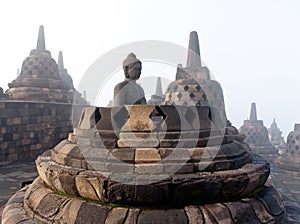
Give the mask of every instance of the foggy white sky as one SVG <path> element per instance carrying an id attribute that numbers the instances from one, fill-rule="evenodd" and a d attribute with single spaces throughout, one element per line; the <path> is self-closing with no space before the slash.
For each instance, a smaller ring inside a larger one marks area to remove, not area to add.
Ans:
<path id="1" fill-rule="evenodd" d="M 184 47 L 188 47 L 188 39 L 190 31 L 196 30 L 199 36 L 202 59 L 213 73 L 217 81 L 221 84 L 224 93 L 227 116 L 238 129 L 249 115 L 251 102 L 257 102 L 258 118 L 264 120 L 265 126 L 269 127 L 274 117 L 285 136 L 293 129 L 295 123 L 300 123 L 300 106 L 299 97 L 300 75 L 300 1 L 294 0 L 193 0 L 184 1 L 168 0 L 154 0 L 84 1 L 53 0 L 49 1 L 31 0 L 0 1 L 0 25 L 1 29 L 0 42 L 1 79 L 0 86 L 6 91 L 7 84 L 16 78 L 17 69 L 21 67 L 23 60 L 36 45 L 39 24 L 45 26 L 46 48 L 51 51 L 53 59 L 57 59 L 59 50 L 63 50 L 65 66 L 72 77 L 76 86 L 85 72 L 96 59 L 108 51 L 121 45 L 140 40 L 159 40 L 171 42 Z M 144 67 L 142 74 L 147 72 Z"/>

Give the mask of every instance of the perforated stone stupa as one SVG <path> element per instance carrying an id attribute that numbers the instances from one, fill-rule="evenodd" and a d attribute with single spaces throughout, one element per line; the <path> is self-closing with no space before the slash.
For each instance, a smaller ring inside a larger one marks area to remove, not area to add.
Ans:
<path id="1" fill-rule="evenodd" d="M 269 135 L 269 139 L 271 143 L 272 144 L 279 149 L 279 152 L 280 154 L 283 153 L 286 148 L 286 144 L 283 135 L 282 137 L 282 132 L 278 127 L 277 122 L 276 124 L 275 117 L 269 129 L 268 130 Z"/>
<path id="2" fill-rule="evenodd" d="M 253 103 L 251 105 L 250 118 L 249 120 L 245 120 L 243 125 L 240 128 L 239 132 L 245 136 L 245 140 L 244 140 L 250 147 L 252 151 L 261 155 L 266 158 L 271 159 L 277 157 L 278 153 L 278 149 L 273 145 L 270 143 L 267 129 L 264 125 L 262 120 L 257 119 L 256 105 L 257 104 Z"/>
<path id="3" fill-rule="evenodd" d="M 294 130 L 290 132 L 287 138 L 286 150 L 284 152 L 276 161 L 276 164 L 281 167 L 285 169 L 293 171 L 300 172 L 300 124 L 295 124 L 294 129 Z"/>
<path id="4" fill-rule="evenodd" d="M 251 153 L 247 144 L 237 137 L 240 133 L 232 131 L 232 127 L 226 127 L 227 121 L 224 106 L 222 90 L 218 82 L 209 80 L 207 70 L 197 66 L 189 56 L 186 69 L 181 69 L 177 75 L 177 80 L 169 86 L 166 96 L 166 105 L 128 105 L 113 107 L 89 107 L 84 109 L 78 126 L 68 138 L 38 158 L 36 162 L 39 176 L 31 185 L 19 191 L 9 201 L 3 211 L 3 224 L 28 222 L 35 223 L 108 223 L 178 223 L 182 224 L 193 223 L 278 223 L 284 218 L 284 206 L 274 187 L 265 184 L 270 172 L 269 164 L 261 157 Z M 193 31 L 189 46 L 196 46 L 196 35 Z M 195 78 L 187 73 L 189 71 L 199 75 Z M 187 97 L 188 90 L 197 95 Z M 186 94 L 184 99 L 178 98 L 179 93 Z M 215 98 L 210 105 L 210 93 Z M 172 89 L 176 85 L 183 89 Z M 184 100 L 189 105 L 181 105 Z M 186 84 L 189 89 L 185 91 Z"/>
<path id="5" fill-rule="evenodd" d="M 7 92 L 9 99 L 16 100 L 38 101 L 51 102 L 73 103 L 74 89 L 66 80 L 63 72 L 61 73 L 57 64 L 55 60 L 51 56 L 50 51 L 46 50 L 45 41 L 44 31 L 44 27 L 40 25 L 39 31 L 37 45 L 35 49 L 31 50 L 30 54 L 23 62 L 20 75 L 14 80 L 8 84 L 9 88 Z M 62 74 L 63 76 L 59 75 Z"/>

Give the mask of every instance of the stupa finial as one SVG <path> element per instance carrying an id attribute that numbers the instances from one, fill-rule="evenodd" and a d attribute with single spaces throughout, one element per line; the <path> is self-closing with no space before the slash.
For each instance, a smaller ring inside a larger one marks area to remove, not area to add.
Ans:
<path id="1" fill-rule="evenodd" d="M 36 49 L 39 50 L 46 50 L 45 45 L 45 39 L 44 32 L 44 28 L 41 24 L 39 28 L 38 38 L 37 45 Z"/>
<path id="2" fill-rule="evenodd" d="M 58 67 L 61 72 L 64 68 L 63 56 L 62 51 L 59 51 L 58 62 Z"/>
<path id="3" fill-rule="evenodd" d="M 156 91 L 155 95 L 159 96 L 163 96 L 162 89 L 161 79 L 159 76 L 157 79 L 156 90 Z"/>
<path id="4" fill-rule="evenodd" d="M 251 104 L 250 119 L 252 121 L 257 121 L 257 118 L 256 105 L 257 104 L 253 103 Z"/>
<path id="5" fill-rule="evenodd" d="M 187 67 L 201 67 L 201 62 L 200 51 L 199 44 L 198 35 L 196 31 L 192 31 L 190 34 L 189 43 L 188 52 L 187 63 Z"/>

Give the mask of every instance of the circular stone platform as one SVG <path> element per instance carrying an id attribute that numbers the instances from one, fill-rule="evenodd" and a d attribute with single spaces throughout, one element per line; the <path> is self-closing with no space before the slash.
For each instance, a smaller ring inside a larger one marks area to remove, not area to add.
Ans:
<path id="1" fill-rule="evenodd" d="M 3 212 L 3 217 L 2 224 L 33 223 L 66 223 L 70 224 L 74 223 L 81 224 L 104 223 L 128 223 L 132 224 L 139 223 L 145 224 L 150 223 L 179 223 L 183 224 L 192 223 L 276 223 L 282 221 L 284 217 L 284 207 L 278 194 L 274 188 L 268 185 L 264 186 L 262 190 L 258 192 L 252 197 L 236 201 L 219 203 L 205 204 L 196 204 L 187 206 L 172 208 L 146 208 L 124 207 L 113 205 L 95 203 L 75 198 L 71 198 L 61 194 L 58 194 L 52 190 L 46 187 L 41 179 L 37 178 L 32 185 L 17 192 L 8 202 Z"/>

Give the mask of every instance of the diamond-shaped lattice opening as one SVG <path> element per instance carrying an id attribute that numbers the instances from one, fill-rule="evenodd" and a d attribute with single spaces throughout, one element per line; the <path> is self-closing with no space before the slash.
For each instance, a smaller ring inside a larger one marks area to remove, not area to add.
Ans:
<path id="1" fill-rule="evenodd" d="M 119 131 L 126 122 L 128 120 L 129 116 L 128 112 L 124 106 L 120 107 L 113 107 L 111 112 L 112 120 L 113 127 L 115 131 Z"/>
<path id="2" fill-rule="evenodd" d="M 196 86 L 197 91 L 200 91 L 201 90 L 201 86 L 199 85 Z"/>
<path id="3" fill-rule="evenodd" d="M 185 91 L 188 91 L 189 90 L 189 86 L 187 85 L 185 85 L 184 88 Z"/>
<path id="4" fill-rule="evenodd" d="M 182 97 L 182 95 L 180 91 L 177 95 L 178 99 L 180 100 Z"/>
<path id="5" fill-rule="evenodd" d="M 195 97 L 196 96 L 192 93 L 189 95 L 191 99 L 194 99 Z"/>
<path id="6" fill-rule="evenodd" d="M 155 125 L 156 129 L 155 131 L 159 129 L 160 131 L 162 128 L 162 124 L 161 126 L 162 122 L 166 119 L 166 116 L 160 108 L 159 106 L 156 106 L 153 112 L 151 113 L 150 118 L 153 122 Z"/>

